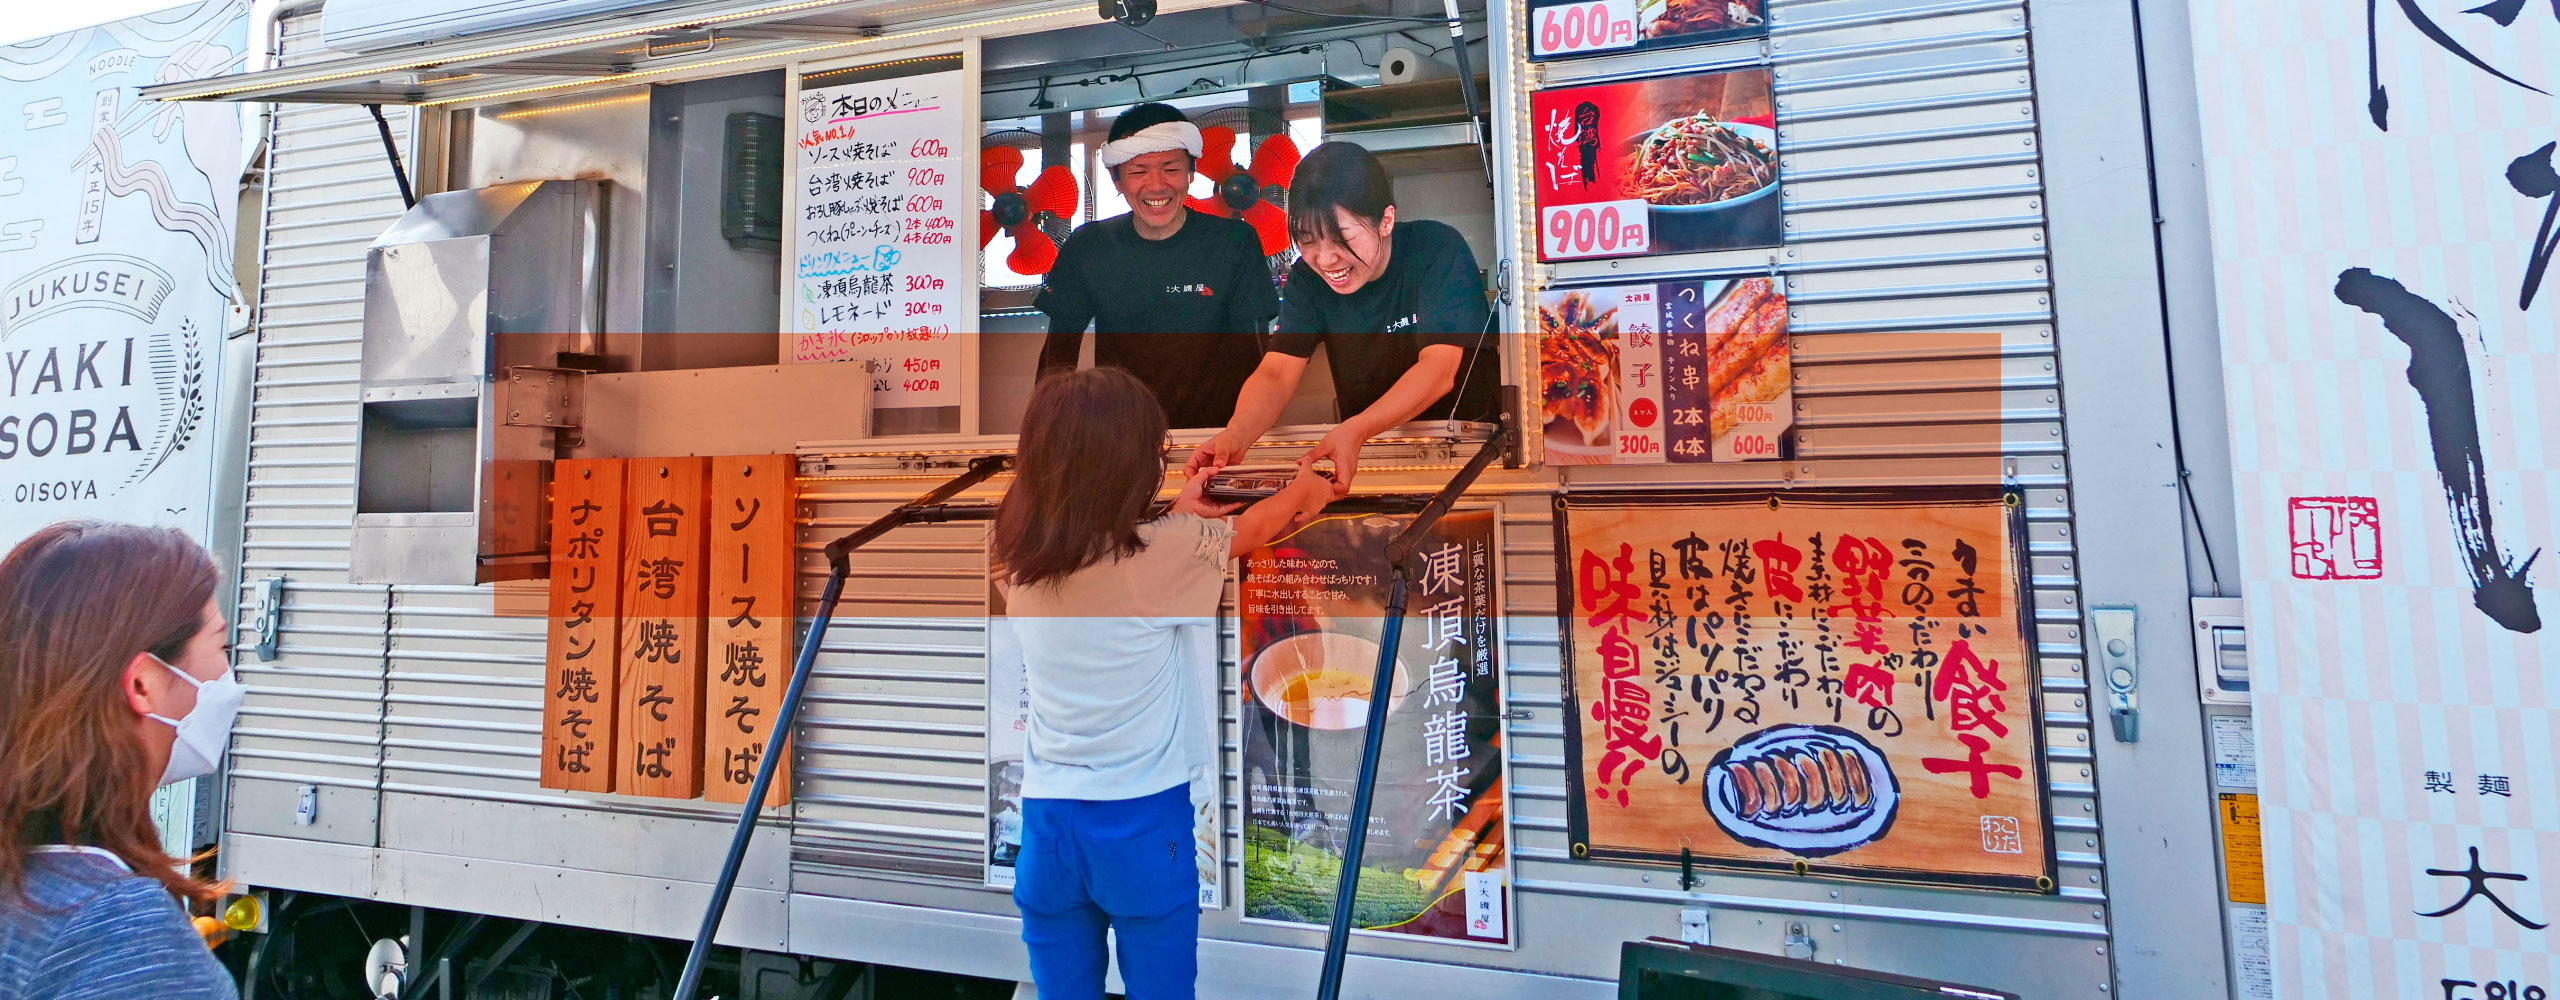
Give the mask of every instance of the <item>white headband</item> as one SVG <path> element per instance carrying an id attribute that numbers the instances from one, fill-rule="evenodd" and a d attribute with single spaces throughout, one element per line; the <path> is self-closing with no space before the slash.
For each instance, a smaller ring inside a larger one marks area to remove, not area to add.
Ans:
<path id="1" fill-rule="evenodd" d="M 1141 155 L 1176 150 L 1186 151 L 1196 158 L 1202 152 L 1203 142 L 1199 127 L 1186 121 L 1168 121 L 1149 126 L 1121 139 L 1105 142 L 1100 151 L 1101 162 L 1109 170 Z"/>

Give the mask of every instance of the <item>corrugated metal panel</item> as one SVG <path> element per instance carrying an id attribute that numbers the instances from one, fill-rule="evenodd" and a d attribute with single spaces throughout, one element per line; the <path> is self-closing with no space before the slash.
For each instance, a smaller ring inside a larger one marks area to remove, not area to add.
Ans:
<path id="1" fill-rule="evenodd" d="M 1514 505 L 1508 518 L 1512 703 L 1531 717 L 1511 725 L 1523 928 L 1545 925 L 1594 901 L 1646 904 L 1647 917 L 1599 916 L 1587 929 L 1608 938 L 1632 923 L 1642 933 L 1668 933 L 1676 905 L 1693 900 L 1767 915 L 1754 930 L 1807 915 L 1823 959 L 1959 980 L 1983 978 L 1961 955 L 2011 955 L 2019 978 L 1989 983 L 2038 995 L 2093 995 L 2107 978 L 2105 900 L 2070 498 L 2045 237 L 2035 101 L 2024 4 L 1978 0 L 1783 0 L 1774 3 L 1771 40 L 1787 218 L 1783 248 L 1557 265 L 1543 273 L 1549 285 L 1686 274 L 1783 274 L 1796 346 L 1796 427 L 1792 462 L 1681 468 L 1682 481 L 1699 486 L 1911 485 L 1950 482 L 2005 482 L 2028 487 L 2029 558 L 2044 690 L 2044 729 L 2057 862 L 2055 895 L 2035 897 L 1749 876 L 1714 876 L 1693 896 L 1640 871 L 1572 862 L 1566 850 L 1564 763 L 1551 511 Z M 1652 55 L 1542 66 L 1546 86 L 1643 74 L 1664 58 Z M 1574 489 L 1661 480 L 1662 471 L 1570 470 Z M 1586 958 L 1566 970 L 1608 975 Z"/>
<path id="2" fill-rule="evenodd" d="M 355 108 L 281 106 L 267 120 L 269 194 L 263 221 L 243 552 L 244 584 L 278 576 L 287 580 L 278 659 L 266 663 L 244 655 L 239 670 L 251 690 L 243 707 L 232 754 L 226 829 L 239 832 L 371 846 L 376 841 L 387 591 L 345 583 L 356 444 L 356 365 L 364 247 L 402 207 L 383 167 L 379 135 L 369 115 Z M 311 825 L 296 822 L 303 786 L 311 786 L 318 809 Z M 391 109 L 395 135 L 405 134 L 406 109 Z M 340 162 L 352 152 L 368 152 L 371 166 Z M 284 38 L 288 54 L 298 51 L 290 21 Z M 255 610 L 244 592 L 243 618 Z"/>
<path id="3" fill-rule="evenodd" d="M 943 884 L 976 885 L 982 878 L 985 778 L 985 525 L 965 523 L 908 527 L 857 553 L 843 608 L 824 640 L 807 695 L 798 748 L 794 866 L 816 874 L 857 874 Z M 916 481 L 812 480 L 803 486 L 805 537 L 821 543 L 871 520 L 925 487 Z M 804 552 L 803 606 L 812 600 L 826 566 L 814 548 Z"/>

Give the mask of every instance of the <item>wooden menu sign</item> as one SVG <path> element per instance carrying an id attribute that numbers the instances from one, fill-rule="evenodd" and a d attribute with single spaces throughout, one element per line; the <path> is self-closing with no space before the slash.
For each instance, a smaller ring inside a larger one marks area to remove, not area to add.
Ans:
<path id="1" fill-rule="evenodd" d="M 691 799 L 701 794 L 703 749 L 702 680 L 706 634 L 710 459 L 690 458 L 631 459 L 628 468 L 624 617 L 617 722 L 621 753 L 620 790 L 632 795 Z"/>
<path id="2" fill-rule="evenodd" d="M 744 803 L 765 749 L 794 663 L 795 591 L 798 569 L 796 546 L 796 458 L 790 454 L 712 459 L 710 522 L 708 653 L 702 673 L 705 697 L 706 798 L 715 802 Z M 765 806 L 790 802 L 790 775 L 787 754 L 779 763 Z"/>
<path id="3" fill-rule="evenodd" d="M 551 515 L 552 544 L 541 786 L 583 792 L 612 792 L 615 787 L 614 747 L 618 652 L 620 648 L 625 461 L 618 459 L 560 461 L 557 466 Z"/>
<path id="4" fill-rule="evenodd" d="M 2040 751 L 2039 679 L 2022 579 L 2023 522 L 2012 495 L 1997 488 L 1567 499 L 1558 522 L 1569 681 L 1565 684 L 1571 849 L 1577 858 L 1678 864 L 1685 848 L 1702 864 L 1935 884 L 2051 891 L 2051 838 Z"/>

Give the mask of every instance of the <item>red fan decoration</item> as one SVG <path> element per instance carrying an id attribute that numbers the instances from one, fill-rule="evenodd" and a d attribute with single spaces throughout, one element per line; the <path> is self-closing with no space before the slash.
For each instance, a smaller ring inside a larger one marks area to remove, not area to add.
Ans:
<path id="1" fill-rule="evenodd" d="M 1025 276 L 1046 274 L 1058 259 L 1058 247 L 1038 223 L 1043 214 L 1063 220 L 1071 218 L 1081 198 L 1072 173 L 1065 166 L 1051 165 L 1040 172 L 1026 189 L 1017 185 L 1017 176 L 1026 161 L 1020 148 L 990 144 L 981 152 L 981 186 L 994 199 L 990 208 L 981 212 L 981 249 L 990 243 L 999 228 L 1016 242 L 1006 261 L 1008 269 Z"/>
<path id="2" fill-rule="evenodd" d="M 1238 137 L 1232 129 L 1222 126 L 1201 128 L 1203 147 L 1197 171 L 1212 180 L 1217 189 L 1215 197 L 1186 199 L 1187 206 L 1204 213 L 1229 218 L 1240 218 L 1254 228 L 1265 256 L 1278 254 L 1291 245 L 1285 213 L 1264 195 L 1286 189 L 1301 156 L 1293 141 L 1284 135 L 1274 135 L 1254 149 L 1249 166 L 1239 171 L 1231 156 Z"/>

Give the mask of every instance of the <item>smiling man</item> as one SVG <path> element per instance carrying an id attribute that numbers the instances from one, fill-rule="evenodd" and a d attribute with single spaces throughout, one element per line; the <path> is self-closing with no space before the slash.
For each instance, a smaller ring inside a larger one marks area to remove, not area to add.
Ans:
<path id="1" fill-rule="evenodd" d="M 1099 157 L 1131 211 L 1082 226 L 1067 240 L 1035 303 L 1049 318 L 1049 333 L 1039 365 L 1043 373 L 1074 368 L 1088 323 L 1095 329 L 1095 363 L 1128 369 L 1153 389 L 1173 427 L 1221 427 L 1228 423 L 1240 390 L 1254 371 L 1261 353 L 1260 336 L 1279 309 L 1275 288 L 1253 229 L 1241 222 L 1197 213 L 1185 206 L 1202 142 L 1200 130 L 1169 104 L 1149 103 L 1131 107 L 1116 119 Z"/>

